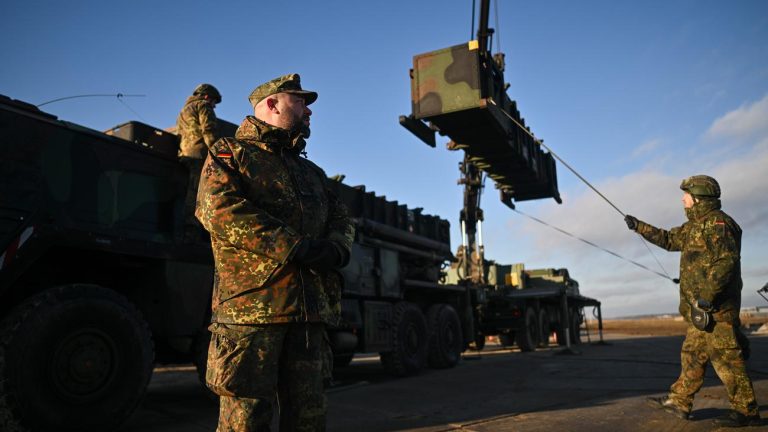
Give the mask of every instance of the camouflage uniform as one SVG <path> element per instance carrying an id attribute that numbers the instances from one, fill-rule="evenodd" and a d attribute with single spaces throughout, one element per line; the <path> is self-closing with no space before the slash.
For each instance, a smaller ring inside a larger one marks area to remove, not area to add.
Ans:
<path id="1" fill-rule="evenodd" d="M 187 239 L 192 242 L 194 235 L 200 230 L 194 215 L 195 201 L 202 167 L 209 148 L 217 140 L 217 120 L 212 101 L 219 102 L 221 97 L 217 90 L 208 84 L 201 84 L 195 89 L 194 94 L 187 99 L 177 119 L 177 133 L 180 137 L 179 156 L 181 163 L 185 165 L 189 172 L 188 186 L 184 204 L 186 230 L 184 234 Z M 204 97 L 208 95 L 208 100 Z"/>
<path id="2" fill-rule="evenodd" d="M 208 149 L 217 140 L 217 120 L 211 98 L 205 99 L 206 94 L 199 93 L 199 88 L 207 85 L 203 84 L 196 89 L 194 94 L 187 99 L 177 119 L 177 133 L 180 137 L 179 157 L 204 160 L 208 153 Z M 218 90 L 213 89 L 218 96 Z"/>
<path id="3" fill-rule="evenodd" d="M 203 168 L 196 215 L 210 233 L 216 272 L 212 306 L 212 338 L 209 350 L 207 383 L 220 397 L 219 432 L 268 430 L 275 394 L 279 388 L 282 431 L 301 430 L 325 430 L 325 398 L 322 387 L 322 355 L 327 347 L 324 324 L 338 321 L 340 310 L 341 278 L 338 273 L 300 265 L 293 258 L 303 239 L 327 239 L 349 255 L 354 233 L 343 205 L 327 187 L 325 173 L 301 154 L 305 145 L 303 138 L 249 116 L 243 121 L 234 138 L 223 138 L 214 144 Z"/>
<path id="4" fill-rule="evenodd" d="M 742 284 L 740 267 L 741 229 L 733 219 L 721 210 L 720 199 L 713 197 L 697 197 L 693 206 L 685 211 L 689 221 L 680 226 L 667 231 L 637 220 L 636 231 L 649 241 L 660 247 L 670 251 L 681 251 L 680 266 L 680 297 L 679 312 L 689 324 L 681 355 L 681 373 L 679 379 L 670 387 L 669 402 L 686 413 L 690 413 L 695 393 L 701 388 L 707 362 L 711 362 L 717 374 L 725 386 L 733 409 L 746 416 L 757 416 L 758 409 L 751 381 L 746 372 L 744 355 L 737 339 Z M 704 331 L 695 328 L 691 323 L 691 304 L 698 299 L 703 299 L 713 305 L 714 325 Z"/>

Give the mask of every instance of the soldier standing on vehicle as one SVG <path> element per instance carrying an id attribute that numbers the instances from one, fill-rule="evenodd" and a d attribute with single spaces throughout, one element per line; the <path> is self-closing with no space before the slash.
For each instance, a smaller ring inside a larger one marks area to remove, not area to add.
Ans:
<path id="1" fill-rule="evenodd" d="M 736 427 L 757 425 L 761 423 L 752 383 L 745 369 L 745 355 L 739 343 L 739 316 L 742 284 L 740 263 L 741 227 L 721 209 L 720 186 L 714 178 L 702 174 L 684 179 L 680 187 L 684 192 L 682 200 L 688 221 L 681 226 L 668 231 L 654 227 L 629 215 L 624 218 L 628 228 L 637 232 L 653 244 L 670 251 L 681 251 L 680 268 L 680 313 L 689 324 L 681 355 L 681 374 L 666 397 L 648 398 L 649 404 L 684 419 L 689 419 L 694 397 L 702 385 L 707 362 L 711 362 L 717 374 L 725 386 L 730 400 L 732 411 L 714 420 L 718 426 Z"/>
<path id="2" fill-rule="evenodd" d="M 193 94 L 186 101 L 177 119 L 177 133 L 180 137 L 179 158 L 189 171 L 189 178 L 184 207 L 185 219 L 185 225 L 184 236 L 186 241 L 193 241 L 200 227 L 194 215 L 195 203 L 201 170 L 209 149 L 217 139 L 217 120 L 214 110 L 217 104 L 221 102 L 222 98 L 220 93 L 213 85 L 204 83 L 199 85 L 194 89 Z"/>
<path id="3" fill-rule="evenodd" d="M 221 138 L 211 149 L 202 172 L 196 215 L 210 233 L 216 272 L 212 306 L 211 340 L 206 380 L 209 387 L 220 396 L 219 432 L 269 430 L 276 391 L 279 398 L 281 431 L 321 431 L 325 429 L 326 400 L 323 390 L 323 353 L 328 352 L 324 325 L 338 320 L 340 309 L 341 279 L 336 270 L 348 263 L 354 231 L 344 206 L 327 187 L 325 172 L 303 156 L 312 113 L 308 106 L 317 99 L 317 93 L 301 89 L 299 74 L 290 74 L 272 80 L 257 87 L 249 97 L 255 113 L 242 122 L 234 138 Z"/>

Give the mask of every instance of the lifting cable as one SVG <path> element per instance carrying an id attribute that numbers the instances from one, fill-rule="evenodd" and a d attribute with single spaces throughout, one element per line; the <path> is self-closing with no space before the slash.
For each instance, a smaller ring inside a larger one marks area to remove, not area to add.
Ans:
<path id="1" fill-rule="evenodd" d="M 667 274 L 663 274 L 651 269 L 646 266 L 612 251 L 587 240 L 577 236 L 569 232 L 548 223 L 540 219 L 516 209 L 511 209 L 515 212 L 521 215 L 557 231 L 563 234 L 573 238 L 618 258 L 633 264 L 638 267 L 655 274 L 663 278 L 675 281 Z"/>
<path id="2" fill-rule="evenodd" d="M 497 45 L 496 50 L 497 52 L 501 52 L 500 37 L 499 25 L 498 16 L 498 5 L 499 1 L 495 0 L 494 3 L 495 25 L 494 31 L 495 31 Z"/>
<path id="3" fill-rule="evenodd" d="M 540 140 L 534 136 L 530 130 L 519 122 L 505 110 L 497 105 L 493 98 L 487 98 L 490 103 L 500 109 L 501 112 L 531 137 L 535 143 L 543 147 L 555 158 L 559 161 L 599 196 L 618 212 L 623 218 L 627 215 L 599 191 L 588 181 L 551 149 Z M 638 233 L 639 236 L 648 251 L 662 270 L 664 274 L 658 273 L 640 264 L 622 257 L 617 254 L 602 248 L 587 241 L 574 236 L 566 232 L 552 226 L 555 229 L 583 241 L 618 257 L 626 260 L 674 282 L 676 280 L 671 278 L 661 263 L 648 245 L 646 240 Z"/>

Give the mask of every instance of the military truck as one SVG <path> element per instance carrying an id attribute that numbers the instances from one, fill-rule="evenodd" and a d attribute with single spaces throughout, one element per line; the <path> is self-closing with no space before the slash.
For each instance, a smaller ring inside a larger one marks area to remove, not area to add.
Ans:
<path id="1" fill-rule="evenodd" d="M 580 295 L 578 282 L 570 277 L 568 270 L 563 268 L 555 269 L 550 268 L 525 270 L 524 264 L 500 265 L 494 263 L 489 265 L 488 281 L 493 288 L 488 291 L 480 331 L 486 335 L 497 335 L 500 344 L 507 347 L 516 344 L 522 352 L 532 351 L 541 346 L 547 346 L 551 335 L 554 335 L 556 344 L 564 346 L 581 343 L 581 330 L 585 321 L 585 307 L 592 306 L 600 310 L 598 301 Z"/>
<path id="2" fill-rule="evenodd" d="M 184 235 L 183 201 L 189 174 L 176 158 L 177 137 L 171 133 L 136 121 L 122 124 L 104 133 L 58 119 L 27 103 L 0 95 L 0 414 L 0 430 L 12 430 L 22 424 L 30 429 L 83 430 L 109 430 L 125 420 L 141 401 L 155 364 L 193 362 L 204 373 L 213 271 L 210 243 L 202 230 L 195 240 Z M 366 191 L 363 186 L 353 187 L 329 179 L 329 184 L 347 205 L 358 229 L 350 264 L 344 270 L 343 323 L 329 332 L 340 365 L 350 360 L 354 352 L 380 352 L 384 364 L 393 374 L 404 375 L 418 371 L 425 364 L 445 368 L 456 364 L 466 344 L 462 336 L 474 320 L 467 287 L 440 285 L 441 269 L 451 258 L 448 221 Z M 219 125 L 232 133 L 232 123 Z"/>
<path id="3" fill-rule="evenodd" d="M 356 238 L 350 264 L 342 270 L 345 282 L 342 304 L 342 323 L 329 332 L 337 366 L 344 366 L 350 362 L 354 353 L 380 353 L 382 363 L 390 373 L 401 376 L 417 372 L 425 365 L 438 368 L 452 367 L 457 363 L 472 335 L 474 299 L 479 288 L 442 284 L 443 273 L 442 268 L 453 259 L 450 246 L 449 222 L 436 216 L 424 215 L 420 208 L 412 209 L 367 191 L 362 186 L 352 187 L 336 182 L 332 186 L 347 207 L 356 224 Z"/>
<path id="4" fill-rule="evenodd" d="M 212 282 L 210 241 L 202 236 L 195 242 L 183 244 L 183 200 L 188 174 L 176 158 L 175 135 L 137 123 L 130 126 L 136 136 L 144 134 L 147 138 L 133 142 L 57 119 L 29 104 L 0 95 L 0 319 L 0 430 L 14 430 L 19 418 L 32 430 L 110 430 L 127 418 L 141 400 L 156 363 L 191 362 L 205 339 Z"/>
<path id="5" fill-rule="evenodd" d="M 464 202 L 460 215 L 462 244 L 456 255 L 458 259 L 449 273 L 448 282 L 468 286 L 483 287 L 483 301 L 475 306 L 475 346 L 481 348 L 487 335 L 498 335 L 502 345 L 510 345 L 515 341 L 523 351 L 529 351 L 548 340 L 549 332 L 554 331 L 559 335 L 558 342 L 570 348 L 571 341 L 578 342 L 585 307 L 592 306 L 597 310 L 600 332 L 602 323 L 599 301 L 579 295 L 576 281 L 569 278 L 566 269 L 525 271 L 521 267 L 500 266 L 485 259 L 482 232 L 483 212 L 480 206 L 480 199 L 488 177 L 494 182 L 502 203 L 514 210 L 516 202 L 552 197 L 558 204 L 562 203 L 558 189 L 556 164 L 553 155 L 542 148 L 542 141 L 536 138 L 520 113 L 517 103 L 506 94 L 510 85 L 504 81 L 505 57 L 502 53 L 492 54 L 489 46 L 494 30 L 488 27 L 490 0 L 481 0 L 477 39 L 445 48 L 416 55 L 410 72 L 412 113 L 400 117 L 400 124 L 429 146 L 436 147 L 436 135 L 448 136 L 447 150 L 464 152 L 464 159 L 459 165 L 461 176 L 458 183 L 464 186 Z"/>

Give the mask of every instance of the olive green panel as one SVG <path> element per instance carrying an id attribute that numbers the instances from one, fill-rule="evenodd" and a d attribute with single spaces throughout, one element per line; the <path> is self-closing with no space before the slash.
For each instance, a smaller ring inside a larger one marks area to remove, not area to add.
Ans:
<path id="1" fill-rule="evenodd" d="M 415 56 L 413 73 L 412 94 L 413 113 L 416 118 L 424 118 L 441 114 L 480 107 L 481 92 L 478 75 L 478 60 L 477 49 L 471 49 L 471 42 Z"/>
<path id="2" fill-rule="evenodd" d="M 165 178 L 131 172 L 109 170 L 100 173 L 98 181 L 97 211 L 99 224 L 110 226 L 117 222 L 130 219 L 141 207 L 147 204 L 155 204 L 174 200 L 174 192 L 173 185 Z"/>
<path id="3" fill-rule="evenodd" d="M 50 142 L 56 143 L 53 145 L 44 145 L 40 146 L 40 169 L 44 176 L 46 184 L 52 198 L 59 202 L 65 202 L 69 201 L 72 191 L 73 165 L 72 162 L 72 144 L 73 136 L 70 132 L 56 128 L 46 129 L 47 136 L 45 138 Z"/>

